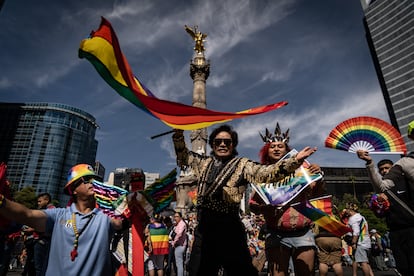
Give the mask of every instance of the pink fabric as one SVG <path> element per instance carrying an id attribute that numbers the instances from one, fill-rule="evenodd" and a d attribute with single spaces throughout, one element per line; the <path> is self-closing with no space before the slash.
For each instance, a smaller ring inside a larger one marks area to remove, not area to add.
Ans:
<path id="1" fill-rule="evenodd" d="M 173 246 L 186 246 L 187 242 L 187 234 L 186 236 L 187 227 L 186 223 L 181 219 L 176 226 L 174 230 L 176 234 L 176 235 L 172 243 Z"/>

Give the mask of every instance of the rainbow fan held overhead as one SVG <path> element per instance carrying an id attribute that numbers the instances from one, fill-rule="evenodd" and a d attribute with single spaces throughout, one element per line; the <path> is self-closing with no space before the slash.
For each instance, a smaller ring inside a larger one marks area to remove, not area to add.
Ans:
<path id="1" fill-rule="evenodd" d="M 403 139 L 400 133 L 390 124 L 380 119 L 372 117 L 362 116 L 348 119 L 342 122 L 333 129 L 325 141 L 325 146 L 327 147 L 350 152 L 355 152 L 358 150 L 365 150 L 374 153 L 388 153 L 405 154 L 407 150 Z"/>

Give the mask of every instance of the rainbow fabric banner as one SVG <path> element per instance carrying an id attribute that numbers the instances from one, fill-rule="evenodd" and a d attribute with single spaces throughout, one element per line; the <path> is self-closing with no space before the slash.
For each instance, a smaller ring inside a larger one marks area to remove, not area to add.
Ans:
<path id="1" fill-rule="evenodd" d="M 214 111 L 182 104 L 175 102 L 158 99 L 135 77 L 125 57 L 121 51 L 117 37 L 109 21 L 102 17 L 102 21 L 98 30 L 91 33 L 90 38 L 83 40 L 80 45 L 79 52 L 79 57 L 89 60 L 104 80 L 120 95 L 147 113 L 157 118 L 167 125 L 173 128 L 185 130 L 193 130 L 207 127 L 214 124 L 229 121 L 235 119 L 253 115 L 261 114 L 288 105 L 285 101 L 240 111 L 235 113 Z"/>
<path id="2" fill-rule="evenodd" d="M 112 218 L 119 218 L 121 219 L 128 218 L 130 214 L 129 213 L 128 206 L 126 198 L 128 191 L 117 186 L 113 185 L 108 185 L 94 179 L 92 184 L 95 192 L 95 197 L 98 207 L 107 215 Z"/>
<path id="3" fill-rule="evenodd" d="M 352 231 L 352 229 L 341 222 L 332 215 L 330 215 L 322 210 L 317 208 L 311 203 L 308 201 L 296 205 L 292 205 L 295 209 L 310 219 L 316 224 L 339 237 L 341 237 L 347 233 Z M 324 206 L 327 202 L 323 202 Z M 313 203 L 316 205 L 319 203 Z"/>

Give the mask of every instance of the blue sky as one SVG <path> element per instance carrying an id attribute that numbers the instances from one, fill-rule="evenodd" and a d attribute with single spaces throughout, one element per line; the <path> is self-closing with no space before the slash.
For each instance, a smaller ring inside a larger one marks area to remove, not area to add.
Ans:
<path id="1" fill-rule="evenodd" d="M 97 158 L 106 167 L 107 173 L 119 167 L 139 167 L 145 171 L 165 174 L 176 166 L 170 135 L 152 140 L 151 136 L 170 130 L 166 125 L 143 112 L 122 98 L 103 81 L 89 62 L 77 56 L 80 41 L 98 28 L 101 16 L 106 17 L 113 25 L 124 53 L 137 77 L 159 98 L 191 104 L 192 98 L 192 80 L 189 74 L 189 62 L 193 55 L 194 42 L 184 29 L 184 25 L 198 26 L 200 31 L 208 35 L 206 43 L 206 58 L 210 60 L 210 75 L 207 81 L 207 108 L 216 110 L 233 112 L 280 101 L 289 101 L 288 105 L 280 109 L 261 115 L 235 120 L 230 123 L 239 133 L 239 154 L 257 160 L 262 142 L 258 133 L 267 128 L 273 130 L 277 121 L 283 129 L 290 128 L 292 146 L 299 149 L 309 145 L 318 147 L 318 151 L 310 158 L 311 162 L 330 167 L 363 167 L 363 162 L 350 153 L 324 148 L 324 140 L 336 125 L 349 118 L 359 116 L 374 116 L 390 122 L 365 38 L 360 0 L 278 0 L 169 1 L 155 0 L 130 1 L 124 0 L 115 1 L 105 0 L 62 1 L 44 0 L 34 1 L 6 0 L 0 14 L 0 102 L 55 102 L 77 107 L 93 115 L 100 127 L 96 137 L 99 142 Z M 378 160 L 385 156 L 375 155 Z"/>

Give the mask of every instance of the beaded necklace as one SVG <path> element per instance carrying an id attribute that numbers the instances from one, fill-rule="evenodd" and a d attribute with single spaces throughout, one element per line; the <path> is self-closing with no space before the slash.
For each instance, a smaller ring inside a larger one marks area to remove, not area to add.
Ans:
<path id="1" fill-rule="evenodd" d="M 77 252 L 79 238 L 81 234 L 82 234 L 87 227 L 91 220 L 94 215 L 93 213 L 89 216 L 88 220 L 83 228 L 78 233 L 78 230 L 76 224 L 76 217 L 75 213 L 72 213 L 72 218 L 73 230 L 75 235 L 73 251 L 72 249 L 71 254 L 71 260 L 74 261 L 78 255 L 78 250 Z"/>

